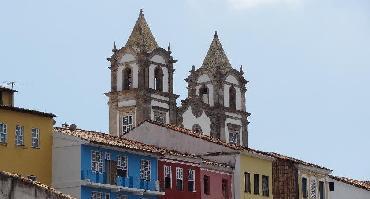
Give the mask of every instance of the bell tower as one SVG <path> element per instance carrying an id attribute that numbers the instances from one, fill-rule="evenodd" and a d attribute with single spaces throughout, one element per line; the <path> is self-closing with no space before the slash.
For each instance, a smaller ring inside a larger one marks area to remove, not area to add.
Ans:
<path id="1" fill-rule="evenodd" d="M 244 73 L 242 67 L 238 70 L 234 69 L 231 65 L 224 51 L 216 31 L 205 58 L 201 67 L 197 69 L 193 66 L 188 77 L 184 80 L 188 82 L 188 98 L 182 101 L 182 105 L 178 111 L 178 124 L 186 128 L 200 131 L 205 134 L 218 138 L 229 143 L 248 146 L 248 116 L 250 115 L 246 110 L 245 101 L 246 86 L 247 82 L 244 77 Z"/>
<path id="2" fill-rule="evenodd" d="M 158 46 L 156 41 L 146 21 L 142 9 L 126 44 L 122 48 L 117 49 L 115 42 L 112 51 L 114 55 L 107 59 L 110 63 L 111 79 L 111 90 L 106 94 L 109 98 L 109 132 L 113 135 L 121 135 L 127 132 L 145 120 L 152 120 L 167 124 L 176 122 L 176 101 L 178 95 L 173 94 L 173 78 L 174 68 L 173 64 L 176 62 L 171 55 L 170 47 L 166 50 Z"/>

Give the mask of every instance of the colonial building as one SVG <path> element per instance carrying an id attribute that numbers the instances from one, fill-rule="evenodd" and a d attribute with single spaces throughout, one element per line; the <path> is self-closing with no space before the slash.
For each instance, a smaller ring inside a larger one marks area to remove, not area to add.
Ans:
<path id="1" fill-rule="evenodd" d="M 168 124 L 163 124 L 152 121 L 145 121 L 134 129 L 123 136 L 126 138 L 142 142 L 147 144 L 178 151 L 187 154 L 192 154 L 214 161 L 230 165 L 233 169 L 232 174 L 232 185 L 231 190 L 233 198 L 273 198 L 272 185 L 273 174 L 272 169 L 274 158 L 267 153 L 237 145 L 228 143 L 216 138 L 197 132 L 191 130 Z M 203 174 L 201 168 L 202 194 L 202 198 L 216 198 L 209 195 L 216 196 L 221 193 L 219 183 L 212 184 L 216 180 L 225 179 L 227 183 L 228 178 L 225 176 L 214 178 L 204 178 L 204 176 L 211 176 L 205 172 Z M 207 186 L 203 186 L 207 183 L 209 179 L 211 181 L 210 194 L 204 194 L 204 187 L 207 193 Z"/>
<path id="2" fill-rule="evenodd" d="M 329 181 L 330 180 L 329 184 L 330 182 L 329 190 L 330 188 L 329 197 L 331 199 L 349 199 L 347 198 L 356 199 L 366 199 L 370 198 L 370 183 L 365 181 L 361 181 L 343 177 L 331 176 L 330 175 Z"/>
<path id="3" fill-rule="evenodd" d="M 14 106 L 14 94 L 16 91 L 11 89 L 0 87 L 0 155 L 1 159 L 0 164 L 0 170 L 2 170 L 20 174 L 24 176 L 32 176 L 42 183 L 47 185 L 51 185 L 51 177 L 52 173 L 51 169 L 52 155 L 52 134 L 55 114 L 50 113 L 46 113 L 34 110 L 31 110 Z"/>
<path id="4" fill-rule="evenodd" d="M 198 69 L 192 68 L 190 75 L 186 80 L 188 84 L 188 98 L 183 101 L 181 108 L 176 106 L 177 95 L 173 91 L 173 81 L 174 65 L 175 61 L 171 55 L 170 47 L 166 50 L 159 47 L 141 11 L 132 32 L 125 45 L 118 50 L 114 44 L 113 55 L 109 58 L 111 74 L 111 91 L 105 94 L 109 97 L 109 130 L 114 135 L 123 135 L 145 120 L 152 120 L 167 124 L 176 124 L 189 129 L 193 129 L 231 143 L 248 145 L 248 132 L 247 127 L 249 114 L 246 110 L 245 103 L 246 81 L 243 76 L 242 66 L 239 71 L 232 67 L 224 51 L 216 33 L 201 67 Z"/>
<path id="5" fill-rule="evenodd" d="M 173 64 L 176 62 L 171 55 L 170 47 L 166 50 L 159 47 L 145 19 L 141 10 L 139 17 L 125 46 L 117 50 L 114 44 L 113 55 L 108 60 L 110 61 L 111 79 L 111 91 L 105 94 L 109 97 L 109 132 L 114 135 L 120 135 L 127 132 L 138 124 L 145 120 L 154 120 L 166 123 L 176 123 L 176 99 L 179 97 L 173 93 L 173 77 L 174 69 Z"/>
<path id="6" fill-rule="evenodd" d="M 158 157 L 162 155 L 163 151 L 153 146 L 146 145 L 135 141 L 123 139 L 102 133 L 77 129 L 71 125 L 60 128 L 55 128 L 53 150 L 53 185 L 56 189 L 69 194 L 77 198 L 88 199 L 139 199 L 143 198 L 152 199 L 156 199 L 165 194 L 160 189 L 158 179 Z"/>

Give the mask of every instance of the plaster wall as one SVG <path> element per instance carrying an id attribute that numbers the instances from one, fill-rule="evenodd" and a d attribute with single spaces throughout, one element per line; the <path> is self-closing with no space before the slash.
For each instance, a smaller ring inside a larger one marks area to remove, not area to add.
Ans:
<path id="1" fill-rule="evenodd" d="M 370 191 L 356 187 L 352 185 L 341 182 L 336 180 L 332 180 L 334 183 L 334 191 L 330 192 L 329 193 L 329 199 L 370 199 Z"/>
<path id="2" fill-rule="evenodd" d="M 134 88 L 138 88 L 138 65 L 135 63 L 130 63 L 127 65 L 129 66 L 120 64 L 117 71 L 117 89 L 118 91 L 122 91 L 123 87 L 122 87 L 124 79 L 122 72 L 126 67 L 130 67 L 132 71 L 132 87 Z"/>
<path id="3" fill-rule="evenodd" d="M 70 195 L 76 197 L 80 197 L 81 193 L 80 185 L 81 185 L 80 177 L 81 175 L 81 141 L 73 137 L 64 135 L 58 132 L 54 132 L 53 141 L 53 154 L 52 177 L 52 186 L 56 189 L 62 192 Z"/>
<path id="4" fill-rule="evenodd" d="M 189 106 L 182 116 L 183 118 L 183 124 L 184 128 L 191 129 L 192 129 L 193 125 L 195 124 L 199 124 L 199 125 L 202 129 L 203 134 L 208 135 L 209 137 L 211 129 L 210 128 L 211 123 L 210 118 L 206 115 L 204 111 L 203 111 L 201 116 L 199 117 L 194 116 L 191 109 L 193 108 L 190 106 Z"/>
<path id="5" fill-rule="evenodd" d="M 230 174 L 211 170 L 202 168 L 200 169 L 201 189 L 202 189 L 201 194 L 201 198 L 204 199 L 221 199 L 219 198 L 227 199 L 231 199 L 232 197 L 232 188 L 231 184 L 232 180 L 232 175 Z M 209 194 L 205 194 L 204 189 L 204 176 L 208 176 L 209 177 L 210 187 Z M 227 180 L 227 192 L 226 196 L 223 195 L 222 188 L 222 180 Z"/>

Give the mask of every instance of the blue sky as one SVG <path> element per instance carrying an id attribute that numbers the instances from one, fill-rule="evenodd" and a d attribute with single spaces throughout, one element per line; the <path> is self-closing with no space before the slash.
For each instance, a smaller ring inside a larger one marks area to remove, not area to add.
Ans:
<path id="1" fill-rule="evenodd" d="M 104 94 L 110 87 L 110 74 L 106 57 L 110 56 L 114 40 L 120 48 L 125 44 L 137 18 L 140 7 L 144 9 L 145 16 L 158 43 L 165 49 L 170 41 L 174 57 L 179 60 L 176 64 L 174 91 L 184 99 L 187 93 L 184 79 L 193 65 L 200 66 L 212 39 L 213 33 L 216 29 L 229 59 L 235 68 L 243 65 L 246 78 L 250 81 L 247 93 L 247 110 L 253 114 L 250 118 L 250 146 L 262 150 L 279 152 L 334 169 L 334 174 L 362 179 L 370 179 L 370 157 L 369 153 L 370 125 L 370 2 L 366 0 L 247 0 L 122 1 L 71 0 L 55 1 L 14 0 L 10 1 L 0 1 L 0 81 L 16 81 L 16 105 L 55 113 L 58 126 L 63 122 L 76 123 L 80 128 L 106 131 L 108 127 L 107 99 Z"/>

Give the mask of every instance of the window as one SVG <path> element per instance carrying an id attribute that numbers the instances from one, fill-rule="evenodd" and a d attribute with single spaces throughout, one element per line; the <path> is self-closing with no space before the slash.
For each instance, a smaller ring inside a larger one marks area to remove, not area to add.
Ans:
<path id="1" fill-rule="evenodd" d="M 103 160 L 101 152 L 96 151 L 92 151 L 91 154 L 91 170 L 94 172 L 98 172 L 102 173 L 103 169 Z"/>
<path id="2" fill-rule="evenodd" d="M 23 146 L 24 144 L 24 127 L 19 125 L 16 125 L 15 136 L 16 140 L 15 138 L 15 144 L 18 146 Z"/>
<path id="3" fill-rule="evenodd" d="M 195 170 L 189 169 L 189 173 L 187 174 L 189 174 L 188 179 L 188 191 L 193 192 L 195 191 Z"/>
<path id="4" fill-rule="evenodd" d="M 148 160 L 141 160 L 140 175 L 140 179 L 143 180 L 150 181 L 151 177 L 150 178 L 151 174 L 151 168 L 150 161 Z"/>
<path id="5" fill-rule="evenodd" d="M 222 179 L 222 188 L 221 186 L 222 190 L 223 198 L 228 198 L 228 181 L 226 179 Z"/>
<path id="6" fill-rule="evenodd" d="M 302 177 L 302 192 L 303 198 L 307 198 L 308 197 L 307 186 L 307 178 Z"/>
<path id="7" fill-rule="evenodd" d="M 117 197 L 117 199 L 128 199 L 128 196 L 126 195 L 119 194 Z"/>
<path id="8" fill-rule="evenodd" d="M 325 193 L 324 182 L 320 181 L 319 182 L 319 199 L 325 199 Z"/>
<path id="9" fill-rule="evenodd" d="M 110 199 L 110 193 L 105 193 L 105 199 Z"/>
<path id="10" fill-rule="evenodd" d="M 204 176 L 203 180 L 204 190 L 204 194 L 209 195 L 210 193 L 210 177 L 205 175 Z"/>
<path id="11" fill-rule="evenodd" d="M 236 110 L 236 91 L 234 87 L 235 86 L 231 86 L 229 89 L 229 108 L 234 109 L 232 110 Z"/>
<path id="12" fill-rule="evenodd" d="M 310 182 L 310 198 L 312 199 L 316 199 L 317 197 L 317 183 L 316 179 L 311 179 Z"/>
<path id="13" fill-rule="evenodd" d="M 128 133 L 132 128 L 133 130 L 133 115 L 129 114 L 130 115 L 126 115 L 122 117 L 122 134 Z"/>
<path id="14" fill-rule="evenodd" d="M 105 160 L 111 160 L 111 154 L 107 152 L 105 154 Z"/>
<path id="15" fill-rule="evenodd" d="M 132 72 L 131 68 L 127 67 L 123 70 L 123 90 L 130 90 L 132 87 Z"/>
<path id="16" fill-rule="evenodd" d="M 4 144 L 7 143 L 7 125 L 3 123 L 0 123 L 0 143 Z"/>
<path id="17" fill-rule="evenodd" d="M 3 95 L 1 90 L 0 93 L 0 105 L 3 105 L 3 96 L 2 98 Z"/>
<path id="18" fill-rule="evenodd" d="M 245 192 L 250 193 L 251 193 L 250 178 L 250 173 L 246 172 L 244 173 L 245 185 Z"/>
<path id="19" fill-rule="evenodd" d="M 229 133 L 229 143 L 237 145 L 241 144 L 240 143 L 240 132 L 241 126 L 239 125 L 228 123 L 227 126 Z"/>
<path id="20" fill-rule="evenodd" d="M 192 129 L 194 132 L 201 133 L 202 131 L 202 130 L 199 124 L 194 124 L 192 127 Z"/>
<path id="21" fill-rule="evenodd" d="M 176 167 L 176 189 L 179 191 L 183 191 L 183 168 Z"/>
<path id="22" fill-rule="evenodd" d="M 92 192 L 91 193 L 91 199 L 103 199 L 103 193 L 102 192 L 98 192 L 94 191 Z"/>
<path id="23" fill-rule="evenodd" d="M 203 102 L 208 104 L 209 103 L 208 88 L 207 89 L 206 85 L 202 85 L 202 86 L 199 91 L 199 95 L 201 98 Z"/>
<path id="24" fill-rule="evenodd" d="M 153 111 L 154 115 L 154 121 L 158 122 L 162 124 L 166 124 L 166 112 L 161 111 L 157 110 L 155 110 Z"/>
<path id="25" fill-rule="evenodd" d="M 160 66 L 157 66 L 154 71 L 154 87 L 155 87 L 154 89 L 158 91 L 162 91 L 163 87 L 163 74 L 162 70 Z"/>
<path id="26" fill-rule="evenodd" d="M 172 175 L 171 166 L 166 166 L 165 164 L 164 169 L 164 185 L 166 189 L 169 188 L 173 187 L 172 186 Z"/>
<path id="27" fill-rule="evenodd" d="M 37 128 L 32 128 L 31 132 L 32 131 L 31 135 L 32 133 L 32 147 L 34 148 L 38 148 L 40 144 L 40 142 L 39 144 L 40 138 L 39 129 Z"/>
<path id="28" fill-rule="evenodd" d="M 262 195 L 265 196 L 269 196 L 269 177 L 267 176 L 262 175 Z"/>
<path id="29" fill-rule="evenodd" d="M 334 184 L 334 182 L 329 182 L 329 190 L 331 191 L 335 191 Z"/>
<path id="30" fill-rule="evenodd" d="M 255 195 L 259 195 L 259 174 L 254 174 L 254 193 Z"/>
<path id="31" fill-rule="evenodd" d="M 124 178 L 128 177 L 128 160 L 127 156 L 118 156 L 117 161 L 117 175 L 121 177 L 126 177 Z"/>

